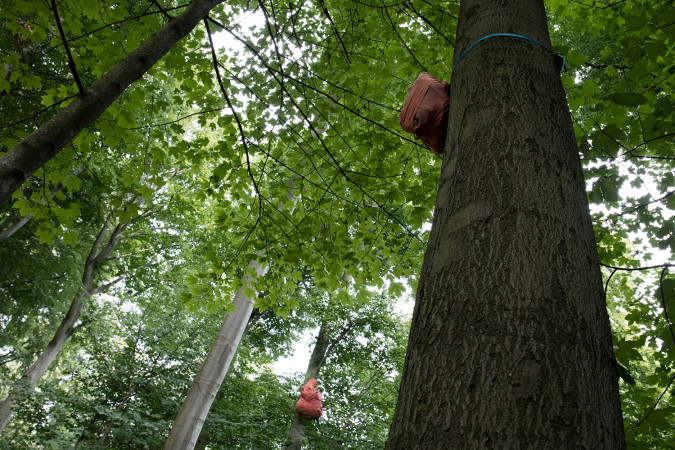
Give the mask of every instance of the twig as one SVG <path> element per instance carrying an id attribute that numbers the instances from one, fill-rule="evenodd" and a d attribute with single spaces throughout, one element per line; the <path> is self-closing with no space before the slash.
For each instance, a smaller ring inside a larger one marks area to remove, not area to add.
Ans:
<path id="1" fill-rule="evenodd" d="M 605 296 L 605 302 L 607 298 L 608 286 L 610 281 L 614 275 L 618 270 L 619 269 L 614 269 L 608 278 L 605 284 L 604 292 Z"/>
<path id="2" fill-rule="evenodd" d="M 336 339 L 332 341 L 328 348 L 326 350 L 323 358 L 319 364 L 319 367 L 323 366 L 323 365 L 330 354 L 333 348 L 336 345 L 345 338 L 346 334 L 354 327 L 354 322 L 350 320 L 343 328 L 341 333 Z"/>
<path id="3" fill-rule="evenodd" d="M 54 13 L 56 22 L 68 57 L 68 65 L 74 77 L 75 82 L 81 95 L 86 95 L 86 92 L 81 81 L 72 55 L 59 17 L 58 10 L 56 5 L 55 0 L 51 0 L 52 9 Z"/>
<path id="4" fill-rule="evenodd" d="M 155 0 L 151 0 L 154 5 L 158 8 L 169 21 L 173 19 L 173 17 L 167 13 L 165 9 Z"/>
<path id="5" fill-rule="evenodd" d="M 612 269 L 624 271 L 637 271 L 654 269 L 659 268 L 664 268 L 675 267 L 675 265 L 671 264 L 664 264 L 658 265 L 633 268 L 618 267 L 605 264 L 600 262 L 599 264 L 604 267 L 606 267 Z"/>
<path id="6" fill-rule="evenodd" d="M 66 97 L 42 109 L 34 114 L 30 116 L 8 124 L 0 126 L 0 129 L 2 129 L 10 127 L 35 118 L 39 115 L 52 108 L 70 99 L 74 98 L 78 94 L 74 94 Z"/>
<path id="7" fill-rule="evenodd" d="M 426 72 L 427 70 L 420 61 L 416 58 L 415 54 L 411 50 L 406 43 L 399 34 L 397 29 L 389 14 L 388 10 L 384 7 L 384 11 L 392 27 L 392 29 L 397 37 L 406 49 L 415 62 L 422 68 L 422 70 Z M 385 5 L 383 0 L 382 1 L 383 6 Z"/>
<path id="8" fill-rule="evenodd" d="M 81 35 L 70 39 L 69 42 L 72 42 L 84 38 L 88 36 L 93 35 L 102 30 L 116 26 L 121 24 L 127 22 L 134 20 L 139 20 L 144 17 L 148 16 L 162 13 L 168 11 L 173 11 L 184 8 L 188 7 L 189 3 L 184 4 L 173 7 L 164 9 L 161 11 L 153 11 L 147 12 L 121 20 L 115 22 L 109 23 L 96 29 L 90 31 Z"/>
<path id="9" fill-rule="evenodd" d="M 217 78 L 221 91 L 226 101 L 236 120 L 242 140 L 246 155 L 248 173 L 252 181 L 259 200 L 258 222 L 260 221 L 263 211 L 262 197 L 259 190 L 258 185 L 252 172 L 249 156 L 249 151 L 242 125 L 239 117 L 235 110 L 223 85 L 218 63 L 215 49 L 209 24 L 206 17 L 204 21 L 208 36 L 215 70 Z"/>
<path id="10" fill-rule="evenodd" d="M 307 124 L 311 131 L 317 138 L 325 152 L 333 163 L 336 169 L 343 175 L 345 179 L 356 187 L 360 191 L 382 211 L 390 218 L 397 223 L 409 234 L 422 243 L 425 242 L 411 230 L 397 217 L 384 207 L 370 194 L 368 190 L 351 178 L 330 150 L 322 138 L 320 133 L 316 130 L 310 119 L 286 89 L 285 85 L 279 80 L 274 71 L 261 56 L 259 51 L 255 48 L 247 41 L 243 39 L 228 28 L 208 17 L 208 20 L 214 23 L 226 31 L 247 48 L 256 56 L 274 79 L 282 90 L 286 91 L 291 103 L 302 117 L 303 121 Z"/>
<path id="11" fill-rule="evenodd" d="M 334 23 L 325 5 L 323 0 L 318 1 L 326 17 L 329 21 L 336 37 L 339 43 L 343 50 L 346 59 L 349 64 L 351 64 L 351 61 L 349 57 L 349 53 L 346 48 L 338 31 L 336 28 Z"/>
<path id="12" fill-rule="evenodd" d="M 617 218 L 625 215 L 634 213 L 642 209 L 651 204 L 656 203 L 662 201 L 675 194 L 675 190 L 672 190 L 661 197 L 630 208 L 630 209 L 606 218 L 602 219 L 602 223 L 612 219 L 617 219 Z"/>
<path id="13" fill-rule="evenodd" d="M 654 404 L 641 420 L 640 420 L 632 427 L 635 428 L 635 429 L 639 427 L 655 409 L 661 400 L 675 380 L 675 374 L 674 374 L 667 386 L 661 394 L 660 396 Z"/>

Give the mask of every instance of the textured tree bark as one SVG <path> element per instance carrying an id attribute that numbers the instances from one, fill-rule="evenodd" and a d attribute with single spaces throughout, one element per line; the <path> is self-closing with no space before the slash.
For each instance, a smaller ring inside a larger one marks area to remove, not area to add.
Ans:
<path id="1" fill-rule="evenodd" d="M 321 325 L 314 348 L 310 357 L 310 361 L 303 381 L 303 385 L 307 383 L 311 378 L 317 378 L 326 359 L 328 349 L 330 345 L 329 328 L 328 322 L 324 321 Z M 296 412 L 293 418 L 289 432 L 289 443 L 286 448 L 288 450 L 300 450 L 302 447 L 302 443 L 304 432 L 304 424 Z"/>
<path id="2" fill-rule="evenodd" d="M 195 376 L 164 446 L 164 450 L 188 450 L 194 448 L 210 408 L 218 392 L 244 333 L 253 309 L 253 303 L 244 294 L 243 286 L 235 294 L 233 302 L 235 306 L 235 312 L 227 315 L 204 362 Z M 263 267 L 253 261 L 249 264 L 255 268 L 259 276 L 264 276 L 268 269 L 267 265 Z"/>
<path id="3" fill-rule="evenodd" d="M 492 37 L 477 44 L 459 63 L 452 75 L 448 135 L 430 239 L 423 263 L 399 397 L 387 445 L 387 449 L 440 448 L 568 448 L 619 449 L 625 446 L 611 338 L 597 254 L 573 128 L 554 57 L 540 46 L 516 37 Z M 480 38 L 495 33 L 518 33 L 551 47 L 542 0 L 462 0 L 454 60 Z"/>
<path id="4" fill-rule="evenodd" d="M 79 132 L 91 124 L 135 81 L 139 79 L 180 40 L 189 34 L 202 19 L 208 15 L 209 11 L 224 0 L 194 0 L 181 15 L 175 18 L 161 28 L 115 66 L 88 89 L 85 95 L 80 95 L 51 119 L 0 157 L 0 206 L 10 199 L 13 192 L 20 188 L 24 181 L 64 148 Z"/>

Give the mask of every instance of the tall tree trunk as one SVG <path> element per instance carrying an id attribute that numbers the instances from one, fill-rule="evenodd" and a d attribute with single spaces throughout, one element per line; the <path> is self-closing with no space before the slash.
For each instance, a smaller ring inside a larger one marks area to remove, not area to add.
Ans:
<path id="1" fill-rule="evenodd" d="M 10 199 L 13 192 L 20 188 L 24 181 L 63 149 L 82 130 L 91 124 L 135 81 L 139 79 L 177 43 L 191 32 L 200 21 L 208 15 L 209 11 L 224 0 L 193 0 L 181 15 L 173 19 L 161 28 L 86 90 L 86 94 L 80 95 L 37 130 L 22 140 L 0 157 L 0 206 Z"/>
<path id="2" fill-rule="evenodd" d="M 74 327 L 80 317 L 83 305 L 81 299 L 83 294 L 79 293 L 74 299 L 66 315 L 57 330 L 54 336 L 40 356 L 23 375 L 21 379 L 10 393 L 0 405 L 0 434 L 12 416 L 14 406 L 18 400 L 22 398 L 28 389 L 35 384 L 51 364 L 68 338 L 72 335 Z"/>
<path id="3" fill-rule="evenodd" d="M 328 349 L 331 341 L 329 336 L 330 328 L 327 321 L 323 321 L 320 328 L 315 345 L 312 352 L 306 373 L 304 378 L 303 385 L 307 383 L 312 378 L 317 378 L 326 359 Z M 298 450 L 302 448 L 302 443 L 304 432 L 304 422 L 300 418 L 296 412 L 293 418 L 289 432 L 289 443 L 286 448 L 288 450 Z"/>
<path id="4" fill-rule="evenodd" d="M 555 60 L 547 50 L 522 38 L 501 36 L 483 40 L 464 56 L 452 75 L 448 137 L 431 233 L 422 268 L 399 397 L 387 445 L 389 449 L 428 448 L 568 448 L 619 449 L 625 446 L 609 323 L 581 167 L 571 121 Z M 518 33 L 551 47 L 542 0 L 462 0 L 454 60 L 479 39 L 494 33 Z"/>
<path id="5" fill-rule="evenodd" d="M 164 450 L 192 450 L 195 446 L 209 410 L 227 372 L 245 331 L 253 309 L 253 300 L 245 297 L 243 286 L 235 294 L 233 301 L 235 308 L 234 313 L 227 315 L 205 360 L 195 377 L 190 387 L 164 446 Z M 296 185 L 295 181 L 299 175 L 293 175 L 287 182 L 289 189 L 285 196 L 293 205 L 288 214 L 292 214 L 294 210 L 297 199 L 292 192 Z M 254 268 L 258 276 L 262 277 L 267 273 L 269 266 L 263 266 L 256 261 L 250 261 L 249 266 Z M 278 203 L 278 210 L 283 211 L 284 203 Z M 252 279 L 248 278 L 247 283 L 249 287 Z"/>
<path id="6" fill-rule="evenodd" d="M 253 309 L 252 299 L 245 298 L 243 286 L 236 293 L 233 301 L 235 308 L 234 313 L 227 315 L 205 360 L 195 377 L 190 387 L 169 435 L 164 446 L 164 450 L 188 450 L 194 448 L 204 423 L 207 415 L 228 370 L 245 330 Z M 267 265 L 263 267 L 255 262 L 251 262 L 250 266 L 255 267 L 259 276 L 264 276 L 268 269 Z"/>
<path id="7" fill-rule="evenodd" d="M 118 224 L 111 233 L 106 243 L 103 242 L 111 225 L 114 213 L 111 213 L 99 232 L 85 262 L 81 288 L 74 298 L 66 314 L 52 339 L 33 365 L 22 375 L 21 379 L 10 392 L 0 406 L 0 434 L 12 416 L 14 406 L 40 378 L 53 362 L 68 339 L 82 324 L 76 326 L 83 309 L 83 299 L 104 291 L 122 279 L 122 276 L 106 284 L 94 288 L 95 271 L 99 263 L 110 260 L 115 248 L 123 237 L 122 233 L 129 223 Z"/>

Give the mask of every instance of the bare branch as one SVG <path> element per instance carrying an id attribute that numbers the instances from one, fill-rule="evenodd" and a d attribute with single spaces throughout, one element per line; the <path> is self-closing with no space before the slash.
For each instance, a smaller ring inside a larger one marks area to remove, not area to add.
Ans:
<path id="1" fill-rule="evenodd" d="M 86 91 L 81 81 L 69 46 L 59 17 L 57 6 L 55 0 L 51 0 L 51 5 L 59 31 L 68 59 L 68 65 L 74 78 L 76 84 L 81 95 L 86 95 Z"/>
<path id="2" fill-rule="evenodd" d="M 123 274 L 112 281 L 97 287 L 92 290 L 91 289 L 90 295 L 93 296 L 107 290 L 114 285 L 126 277 L 126 274 Z"/>
<path id="3" fill-rule="evenodd" d="M 641 267 L 635 268 L 617 267 L 605 264 L 601 262 L 599 264 L 604 267 L 606 267 L 612 269 L 623 271 L 638 271 L 654 269 L 660 268 L 664 268 L 675 267 L 675 265 L 671 264 L 663 264 L 651 266 Z"/>

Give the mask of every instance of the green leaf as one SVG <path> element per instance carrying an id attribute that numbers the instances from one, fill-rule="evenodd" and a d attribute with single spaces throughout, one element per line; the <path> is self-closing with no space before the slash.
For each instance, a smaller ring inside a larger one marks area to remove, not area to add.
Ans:
<path id="1" fill-rule="evenodd" d="M 252 301 L 256 299 L 257 295 L 255 290 L 251 288 L 247 287 L 244 287 L 243 293 L 246 298 L 250 301 Z"/>
<path id="2" fill-rule="evenodd" d="M 53 229 L 46 229 L 42 228 L 37 230 L 36 233 L 39 237 L 39 243 L 51 245 L 53 243 L 55 235 Z"/>
<path id="3" fill-rule="evenodd" d="M 62 183 L 66 189 L 70 190 L 71 191 L 76 191 L 80 188 L 82 180 L 76 175 L 72 175 L 72 176 L 67 177 Z"/>
<path id="4" fill-rule="evenodd" d="M 77 234 L 74 232 L 66 232 L 62 234 L 62 239 L 65 245 L 74 246 L 77 244 L 78 240 Z"/>
<path id="5" fill-rule="evenodd" d="M 641 105 L 645 104 L 649 101 L 645 96 L 639 93 L 631 92 L 614 92 L 601 97 L 605 100 L 608 100 L 622 106 L 633 107 L 637 107 Z"/>
<path id="6" fill-rule="evenodd" d="M 29 213 L 31 209 L 31 207 L 30 203 L 26 198 L 22 197 L 18 198 L 18 200 L 17 198 L 12 207 L 18 209 L 19 209 L 19 213 L 23 216 Z"/>

